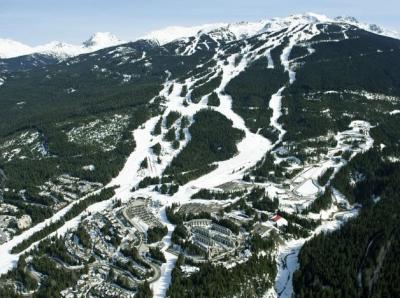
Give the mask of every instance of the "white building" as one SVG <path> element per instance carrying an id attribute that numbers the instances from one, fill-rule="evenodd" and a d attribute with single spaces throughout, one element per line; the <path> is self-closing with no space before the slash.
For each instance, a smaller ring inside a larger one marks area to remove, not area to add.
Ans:
<path id="1" fill-rule="evenodd" d="M 275 226 L 276 225 L 278 227 L 286 226 L 288 225 L 288 221 L 279 215 L 276 215 L 271 218 L 271 219 Z"/>

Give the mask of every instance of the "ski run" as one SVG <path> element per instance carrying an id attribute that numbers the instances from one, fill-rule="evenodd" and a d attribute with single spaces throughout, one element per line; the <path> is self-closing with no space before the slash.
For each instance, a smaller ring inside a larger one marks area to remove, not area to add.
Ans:
<path id="1" fill-rule="evenodd" d="M 171 197 L 153 191 L 150 187 L 132 191 L 145 176 L 159 177 L 179 152 L 171 147 L 170 143 L 162 140 L 167 130 L 164 126 L 161 135 L 154 136 L 152 132 L 160 116 L 152 118 L 132 132 L 136 145 L 119 174 L 106 187 L 116 187 L 114 197 L 100 203 L 94 204 L 81 214 L 66 223 L 53 234 L 64 235 L 68 230 L 76 228 L 85 214 L 101 212 L 112 206 L 112 202 L 116 197 L 125 203 L 138 197 L 149 197 L 160 202 L 161 207 L 156 215 L 161 222 L 168 227 L 168 234 L 163 238 L 163 249 L 167 262 L 161 265 L 161 277 L 150 285 L 155 297 L 165 297 L 171 278 L 171 273 L 178 256 L 166 251 L 171 244 L 171 235 L 175 227 L 168 221 L 164 209 L 174 203 L 184 204 L 189 202 L 192 195 L 202 188 L 212 189 L 222 184 L 239 179 L 269 152 L 276 149 L 282 141 L 285 134 L 285 130 L 279 120 L 282 114 L 282 103 L 285 89 L 296 80 L 295 68 L 289 59 L 292 48 L 298 43 L 307 41 L 319 33 L 315 24 L 294 24 L 285 31 L 272 38 L 267 39 L 268 34 L 262 34 L 257 38 L 266 40 L 262 45 L 255 49 L 244 43 L 240 53 L 231 55 L 224 59 L 219 59 L 226 54 L 222 48 L 217 48 L 214 59 L 218 62 L 210 72 L 208 80 L 213 78 L 212 73 L 221 74 L 222 78 L 220 85 L 215 91 L 219 97 L 220 105 L 212 108 L 232 121 L 234 127 L 244 131 L 244 137 L 237 145 L 238 153 L 232 158 L 219 162 L 214 170 L 180 187 L 178 192 Z M 272 68 L 281 63 L 287 74 L 287 82 L 271 96 L 268 107 L 272 110 L 270 124 L 278 134 L 278 141 L 272 142 L 261 135 L 250 131 L 241 117 L 232 110 L 232 98 L 224 91 L 229 82 L 243 71 L 252 63 L 262 57 L 268 58 L 268 68 Z M 283 192 L 274 184 L 263 184 L 269 194 L 275 194 L 279 199 L 282 210 L 294 212 L 294 200 L 305 207 L 313 201 L 321 190 L 313 182 L 327 169 L 331 167 L 335 169 L 334 174 L 347 162 L 343 159 L 338 163 L 334 163 L 332 159 L 338 151 L 353 150 L 353 155 L 369 149 L 374 141 L 369 135 L 369 123 L 355 120 L 348 131 L 338 133 L 335 138 L 338 142 L 336 147 L 330 150 L 325 161 L 306 168 L 293 179 L 297 186 Z M 298 267 L 297 257 L 302 246 L 307 239 L 289 240 L 279 247 L 276 253 L 278 272 L 275 283 L 275 288 L 268 291 L 264 297 L 291 297 L 293 292 L 292 279 L 293 273 Z M 167 79 L 159 95 L 165 98 L 163 119 L 173 110 L 193 121 L 193 116 L 202 109 L 208 108 L 206 97 L 197 104 L 190 102 L 187 106 L 183 104 L 184 98 L 180 95 L 184 84 L 188 87 L 188 93 L 192 92 L 192 87 L 198 79 L 190 77 L 183 84 L 171 79 L 171 74 L 166 70 Z M 0 247 L 0 274 L 5 273 L 16 264 L 19 255 L 10 253 L 12 248 L 49 224 L 63 217 L 76 201 L 43 222 L 25 231 Z M 334 207 L 318 214 L 309 214 L 308 216 L 322 219 L 322 225 L 315 230 L 313 234 L 335 230 L 347 219 L 358 214 L 356 207 L 347 212 L 340 212 Z M 348 136 L 359 138 L 364 137 L 364 142 L 356 149 L 350 149 L 343 140 Z M 281 45 L 284 45 L 279 61 L 273 61 L 270 51 Z M 158 163 L 151 147 L 160 142 L 162 148 L 161 161 Z M 182 53 L 189 56 L 195 52 L 198 40 L 196 38 Z M 337 190 L 334 194 L 335 200 L 348 204 L 346 199 Z M 145 170 L 141 169 L 140 164 L 146 158 L 150 166 Z M 190 141 L 190 135 L 186 127 L 184 146 Z M 309 48 L 309 54 L 313 54 L 313 49 Z M 240 56 L 240 63 L 235 63 Z M 34 243 L 28 250 L 38 244 Z"/>

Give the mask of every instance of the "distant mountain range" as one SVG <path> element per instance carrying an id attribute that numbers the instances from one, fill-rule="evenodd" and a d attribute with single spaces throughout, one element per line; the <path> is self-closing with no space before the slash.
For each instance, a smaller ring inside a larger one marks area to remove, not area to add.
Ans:
<path id="1" fill-rule="evenodd" d="M 342 17 L 330 18 L 326 16 L 312 13 L 294 15 L 283 18 L 274 18 L 270 20 L 263 20 L 256 22 L 218 23 L 187 27 L 179 26 L 173 26 L 158 30 L 152 31 L 139 39 L 152 39 L 163 45 L 175 40 L 194 36 L 198 34 L 211 33 L 226 41 L 245 38 L 259 33 L 276 31 L 289 25 L 297 23 L 302 24 L 313 22 L 333 22 L 350 24 L 371 32 L 396 38 L 400 37 L 399 33 L 394 31 L 388 30 L 377 25 L 364 23 L 360 22 L 353 17 Z M 33 47 L 11 39 L 0 38 L 0 58 L 4 59 L 11 58 L 33 54 L 42 54 L 62 59 L 96 51 L 105 48 L 121 44 L 126 43 L 115 35 L 109 32 L 97 32 L 88 39 L 79 45 L 75 45 L 58 41 L 53 41 L 46 44 Z"/>
<path id="2" fill-rule="evenodd" d="M 275 18 L 268 20 L 263 20 L 256 22 L 221 23 L 208 24 L 197 26 L 189 27 L 173 26 L 151 32 L 143 37 L 145 39 L 153 39 L 157 41 L 162 45 L 177 39 L 190 37 L 198 34 L 214 32 L 225 32 L 227 37 L 233 39 L 239 39 L 248 37 L 260 33 L 278 31 L 290 25 L 324 22 L 335 23 L 345 23 L 356 26 L 362 29 L 375 33 L 391 37 L 400 38 L 400 33 L 399 32 L 388 30 L 375 24 L 370 24 L 359 22 L 356 18 L 348 16 L 341 16 L 334 18 L 326 17 L 328 16 L 312 13 L 305 13 L 307 14 L 290 15 L 292 16 L 281 18 Z"/>
<path id="3" fill-rule="evenodd" d="M 152 32 L 134 41 L 122 41 L 110 33 L 98 33 L 78 46 L 55 42 L 34 48 L 12 41 L 2 41 L 0 71 L 0 297 L 110 297 L 290 297 L 400 297 L 400 228 L 400 41 L 398 33 L 348 17 L 333 18 L 310 13 L 256 22 L 220 23 L 191 27 L 171 27 Z"/>
<path id="4" fill-rule="evenodd" d="M 87 40 L 80 45 L 75 45 L 57 41 L 53 41 L 43 45 L 32 47 L 24 44 L 20 42 L 9 39 L 0 39 L 0 58 L 4 59 L 33 54 L 43 54 L 61 58 L 71 57 L 86 53 L 92 52 L 104 48 L 120 44 L 125 42 L 108 32 L 98 32 L 93 35 Z"/>

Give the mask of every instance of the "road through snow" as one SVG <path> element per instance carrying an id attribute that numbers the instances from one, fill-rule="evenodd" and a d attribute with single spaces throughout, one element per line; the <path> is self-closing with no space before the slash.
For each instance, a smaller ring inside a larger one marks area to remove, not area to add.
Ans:
<path id="1" fill-rule="evenodd" d="M 221 85 L 215 90 L 220 100 L 220 106 L 212 108 L 222 114 L 233 122 L 233 126 L 244 131 L 244 137 L 237 145 L 238 153 L 230 159 L 216 163 L 218 167 L 209 173 L 180 187 L 179 191 L 171 197 L 162 195 L 149 189 L 131 190 L 146 176 L 159 176 L 180 150 L 173 150 L 170 144 L 162 139 L 167 130 L 162 128 L 162 134 L 156 137 L 151 133 L 160 117 L 151 118 L 133 132 L 136 145 L 135 149 L 130 155 L 120 173 L 107 185 L 116 187 L 114 197 L 106 201 L 92 205 L 87 209 L 93 212 L 102 211 L 110 207 L 113 199 L 118 198 L 125 202 L 135 197 L 146 195 L 160 201 L 165 206 L 158 211 L 158 217 L 168 228 L 168 234 L 163 240 L 163 250 L 168 262 L 161 267 L 161 277 L 151 285 L 155 297 L 165 297 L 171 278 L 171 272 L 175 264 L 177 257 L 165 250 L 171 245 L 171 235 L 175 227 L 168 222 L 165 213 L 165 207 L 175 202 L 184 203 L 190 201 L 190 196 L 201 188 L 212 188 L 229 181 L 242 178 L 244 173 L 265 156 L 277 143 L 282 141 L 285 131 L 278 121 L 282 113 L 281 109 L 282 93 L 288 84 L 294 83 L 295 77 L 295 72 L 290 66 L 289 56 L 292 48 L 297 42 L 311 38 L 316 33 L 311 26 L 308 35 L 297 26 L 293 26 L 283 33 L 271 39 L 265 39 L 265 43 L 259 48 L 253 48 L 249 45 L 242 46 L 240 53 L 231 55 L 223 60 L 219 59 L 214 69 L 222 74 Z M 287 36 L 290 36 L 289 44 L 283 49 L 280 62 L 288 73 L 288 83 L 281 87 L 270 99 L 269 106 L 272 110 L 271 126 L 280 133 L 278 141 L 274 143 L 257 133 L 253 133 L 246 127 L 243 119 L 232 110 L 232 98 L 225 93 L 225 88 L 232 79 L 245 70 L 247 66 L 258 58 L 267 56 L 270 60 L 268 67 L 275 67 L 270 54 L 272 49 L 284 43 Z M 182 84 L 169 79 L 170 74 L 166 71 L 168 77 L 160 94 L 165 98 L 165 104 L 166 108 L 162 116 L 165 118 L 169 111 L 174 110 L 188 117 L 191 122 L 196 112 L 207 106 L 203 103 L 184 105 L 181 95 Z M 45 226 L 50 222 L 61 218 L 71 206 L 71 205 L 56 213 L 53 217 L 15 237 L 9 242 L 0 246 L 0 273 L 4 273 L 14 266 L 19 256 L 10 253 L 11 248 Z M 145 171 L 140 168 L 140 163 L 145 159 L 154 160 L 154 154 L 151 147 L 158 143 L 162 144 L 161 163 L 153 163 L 150 170 Z M 82 214 L 67 222 L 64 226 L 57 230 L 57 234 L 62 235 L 69 229 L 76 227 L 81 220 Z M 215 58 L 224 56 L 225 52 L 221 49 L 217 49 Z M 185 139 L 181 148 L 191 139 L 186 128 Z M 190 87 L 194 82 L 194 78 L 188 78 L 185 83 Z M 291 264 L 288 256 L 286 263 Z M 238 64 L 237 58 L 241 58 Z M 172 93 L 168 92 L 172 87 Z M 281 270 L 279 274 L 284 274 Z M 259 53 L 263 50 L 264 54 Z"/>

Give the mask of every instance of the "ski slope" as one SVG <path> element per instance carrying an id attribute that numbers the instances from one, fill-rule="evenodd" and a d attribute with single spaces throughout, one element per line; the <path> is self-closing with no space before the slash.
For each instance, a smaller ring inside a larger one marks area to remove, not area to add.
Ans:
<path id="1" fill-rule="evenodd" d="M 219 60 L 214 70 L 222 75 L 221 85 L 215 90 L 220 100 L 220 106 L 212 108 L 222 114 L 233 122 L 233 127 L 243 130 L 245 134 L 244 138 L 237 144 L 238 153 L 232 158 L 217 163 L 217 168 L 209 173 L 183 186 L 172 198 L 160 195 L 149 190 L 140 190 L 136 193 L 146 194 L 157 198 L 165 205 L 169 205 L 175 202 L 183 203 L 188 201 L 193 193 L 202 188 L 212 188 L 229 181 L 242 178 L 243 174 L 265 156 L 274 146 L 271 141 L 256 133 L 252 133 L 245 125 L 244 120 L 232 110 L 232 98 L 224 92 L 225 88 L 232 79 L 245 70 L 248 65 L 261 57 L 260 50 L 264 51 L 264 55 L 268 55 L 268 51 L 282 43 L 286 35 L 282 33 L 277 39 L 266 40 L 264 45 L 257 49 L 253 49 L 248 45 L 243 46 L 240 53 L 229 55 L 225 60 Z M 136 195 L 133 189 L 146 175 L 159 176 L 180 150 L 173 150 L 169 143 L 162 141 L 166 130 L 159 136 L 153 136 L 152 132 L 159 118 L 154 116 L 132 132 L 136 143 L 135 150 L 131 153 L 119 174 L 109 183 L 106 187 L 116 187 L 114 197 L 106 201 L 90 206 L 86 211 L 101 212 L 108 208 L 115 197 L 126 202 Z M 182 105 L 183 99 L 180 95 L 182 84 L 170 79 L 170 73 L 167 72 L 167 79 L 159 96 L 166 97 L 165 108 L 162 117 L 166 117 L 170 111 L 176 111 L 192 119 L 195 114 L 201 109 L 207 107 L 205 104 L 190 104 L 186 106 Z M 1 261 L 1 273 L 6 272 L 14 266 L 20 255 L 11 255 L 10 251 L 13 247 L 44 227 L 50 222 L 60 219 L 73 206 L 71 204 L 44 222 L 31 228 L 0 247 Z M 156 297 L 163 297 L 168 286 L 173 265 L 177 257 L 166 252 L 167 265 L 162 268 L 161 278 L 152 285 Z M 278 120 L 281 115 L 281 108 L 282 92 L 286 86 L 282 86 L 270 100 L 270 107 L 274 113 L 270 124 L 280 132 L 280 140 L 282 139 L 284 131 Z M 163 150 L 160 163 L 153 163 L 148 173 L 141 171 L 140 166 L 141 161 L 147 158 L 153 161 L 154 156 L 151 147 L 158 142 L 162 144 Z M 300 38 L 296 34 L 287 49 L 285 48 L 280 61 L 287 71 L 289 78 L 289 84 L 292 83 L 293 72 L 290 67 L 288 59 L 291 48 Z M 76 227 L 84 214 L 80 214 L 55 232 L 59 235 L 65 234 L 67 230 Z M 169 232 L 164 241 L 164 252 L 170 244 L 170 237 L 174 227 L 167 220 L 164 213 L 159 214 L 160 219 L 168 226 Z M 214 59 L 226 53 L 221 49 L 217 49 Z M 189 77 L 187 81 L 189 88 L 195 83 L 195 79 Z M 244 56 L 238 65 L 234 64 L 238 55 Z M 187 130 L 184 144 L 191 140 Z M 293 33 L 299 29 L 295 26 L 288 31 Z M 172 85 L 173 91 L 168 93 Z M 188 45 L 189 52 L 192 45 Z M 35 246 L 34 243 L 28 250 Z"/>
<path id="2" fill-rule="evenodd" d="M 94 204 L 84 212 L 67 222 L 53 234 L 63 235 L 69 230 L 77 227 L 81 221 L 82 217 L 90 212 L 101 212 L 110 208 L 112 201 L 118 197 L 123 203 L 138 197 L 149 197 L 160 202 L 163 206 L 156 215 L 168 229 L 168 233 L 162 241 L 162 246 L 167 262 L 161 266 L 161 277 L 150 285 L 155 297 L 164 297 L 171 281 L 171 273 L 178 257 L 167 250 L 171 244 L 171 236 L 175 226 L 168 221 L 164 209 L 174 203 L 188 203 L 192 195 L 202 188 L 211 189 L 230 181 L 239 180 L 267 154 L 283 141 L 286 132 L 280 120 L 285 91 L 296 79 L 296 64 L 289 58 L 294 46 L 309 40 L 320 33 L 316 25 L 322 18 L 311 15 L 314 21 L 293 17 L 289 26 L 282 20 L 272 22 L 267 29 L 267 23 L 243 24 L 227 27 L 237 38 L 245 36 L 256 35 L 259 40 L 264 42 L 256 47 L 252 47 L 244 40 L 239 52 L 232 54 L 219 44 L 213 59 L 218 62 L 201 78 L 187 77 L 184 81 L 175 79 L 167 69 L 164 85 L 158 96 L 165 98 L 161 115 L 152 117 L 131 133 L 136 145 L 134 151 L 130 154 L 118 175 L 111 180 L 107 187 L 115 187 L 115 196 L 106 201 Z M 192 123 L 195 114 L 205 108 L 213 109 L 232 121 L 234 127 L 244 132 L 244 137 L 237 145 L 237 154 L 231 158 L 215 163 L 216 169 L 180 187 L 178 192 L 171 196 L 163 195 L 149 188 L 134 190 L 145 176 L 159 177 L 191 138 L 188 129 L 184 129 L 185 137 L 179 149 L 173 149 L 170 142 L 165 141 L 164 137 L 168 130 L 163 124 L 161 135 L 153 135 L 154 128 L 161 116 L 164 124 L 167 116 L 171 111 L 178 112 Z M 287 75 L 287 80 L 269 99 L 268 106 L 272 111 L 270 126 L 277 133 L 278 139 L 274 142 L 257 133 L 253 133 L 246 127 L 245 122 L 232 108 L 232 97 L 225 92 L 227 85 L 251 64 L 264 56 L 268 61 L 268 68 L 274 68 L 278 64 L 282 65 Z M 275 289 L 268 290 L 268 295 L 274 295 L 278 297 L 291 297 L 293 292 L 292 279 L 293 273 L 298 267 L 298 253 L 308 238 L 289 241 L 279 247 L 277 252 L 278 274 L 275 283 Z M 20 255 L 10 253 L 11 249 L 34 233 L 41 230 L 48 224 L 62 218 L 75 202 L 53 215 L 53 217 L 27 230 L 10 241 L 0 246 L 0 273 L 5 273 L 15 265 Z M 162 44 L 181 37 L 183 31 L 184 38 L 193 37 L 181 54 L 190 56 L 196 53 L 200 34 L 220 28 L 221 24 L 183 30 L 176 28 L 154 33 L 151 37 L 159 40 Z M 302 183 L 297 189 L 298 194 L 307 198 L 304 204 L 309 204 L 314 199 L 319 189 L 313 182 L 319 174 L 334 165 L 329 161 L 299 173 L 301 174 L 292 181 Z M 207 77 L 209 82 L 219 74 L 223 77 L 220 84 L 215 90 L 221 104 L 217 107 L 208 107 L 206 96 L 197 104 L 190 101 L 190 96 L 196 82 Z M 322 224 L 313 234 L 337 229 L 343 223 L 343 219 L 357 215 L 357 211 L 353 210 L 343 213 L 341 219 L 330 220 L 339 210 L 331 209 L 311 216 L 324 219 Z M 362 121 L 356 121 L 351 124 L 350 130 L 337 135 L 338 145 L 334 152 L 346 149 L 341 141 L 344 136 L 350 134 L 357 136 L 359 128 L 369 131 L 369 124 Z M 354 155 L 369 149 L 374 141 L 367 135 L 366 141 Z M 281 46 L 284 46 L 277 62 L 271 57 L 271 51 Z M 162 150 L 159 163 L 152 148 L 157 143 L 161 144 Z M 270 38 L 269 33 L 284 27 L 288 29 Z M 188 88 L 188 98 L 182 96 L 181 92 L 184 85 Z M 146 159 L 149 165 L 147 169 L 141 169 L 140 164 Z M 334 193 L 335 199 L 346 202 L 346 198 L 341 197 L 339 193 Z M 335 169 L 336 173 L 343 164 L 338 164 Z M 308 56 L 313 54 L 313 49 L 309 48 Z M 188 106 L 182 103 L 189 98 Z M 167 32 L 173 32 L 178 31 L 168 36 Z M 38 244 L 34 243 L 27 251 Z M 396 109 L 391 114 L 397 113 Z"/>

